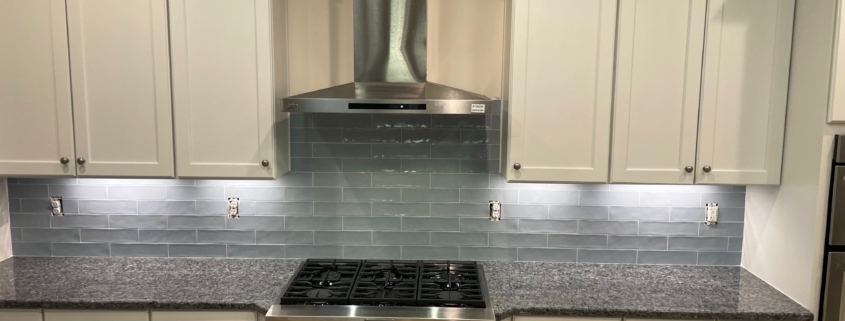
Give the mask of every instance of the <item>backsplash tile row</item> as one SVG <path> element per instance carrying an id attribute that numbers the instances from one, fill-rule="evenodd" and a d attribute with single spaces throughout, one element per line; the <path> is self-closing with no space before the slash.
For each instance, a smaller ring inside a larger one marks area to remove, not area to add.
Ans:
<path id="1" fill-rule="evenodd" d="M 292 172 L 276 180 L 75 179 L 11 178 L 9 183 L 12 236 L 15 256 L 221 257 L 238 258 L 292 258 L 315 257 L 350 258 L 504 260 L 612 263 L 732 265 L 740 263 L 744 215 L 744 186 L 683 186 L 583 184 L 508 184 L 499 174 L 499 116 L 466 115 L 367 115 L 299 114 L 291 116 Z M 504 219 L 498 223 L 486 220 L 486 203 L 493 198 L 503 202 Z M 703 225 L 703 204 L 720 203 L 720 224 L 712 226 Z M 49 195 L 64 196 L 66 217 L 50 217 Z M 227 220 L 225 198 L 240 197 L 242 218 Z"/>

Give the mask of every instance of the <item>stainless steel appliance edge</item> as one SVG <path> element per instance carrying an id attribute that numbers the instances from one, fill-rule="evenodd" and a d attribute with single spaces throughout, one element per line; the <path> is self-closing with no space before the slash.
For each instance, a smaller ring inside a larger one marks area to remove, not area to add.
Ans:
<path id="1" fill-rule="evenodd" d="M 350 321 L 354 320 L 371 321 L 408 321 L 431 320 L 454 321 L 495 321 L 495 315 L 489 297 L 483 266 L 478 265 L 480 282 L 486 308 L 423 307 L 362 306 L 352 305 L 326 305 L 320 306 L 298 305 L 282 305 L 278 304 L 272 305 L 265 317 L 265 321 L 313 321 L 317 320 L 334 321 Z M 289 286 L 295 276 L 292 275 L 285 288 Z"/>

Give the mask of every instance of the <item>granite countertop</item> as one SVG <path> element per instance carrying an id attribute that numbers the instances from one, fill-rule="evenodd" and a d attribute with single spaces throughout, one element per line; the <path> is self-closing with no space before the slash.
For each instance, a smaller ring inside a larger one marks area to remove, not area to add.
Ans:
<path id="1" fill-rule="evenodd" d="M 633 265 L 627 264 L 574 264 L 523 262 L 484 262 L 489 294 L 498 319 L 516 315 L 596 316 L 617 316 L 668 319 L 731 319 L 754 320 L 792 320 L 809 321 L 814 319 L 812 313 L 746 270 L 740 267 L 714 266 Z"/>
<path id="2" fill-rule="evenodd" d="M 512 262 L 483 262 L 491 301 L 498 320 L 514 315 L 591 316 L 619 316 L 672 319 L 756 319 L 810 321 L 814 318 L 810 312 L 741 267 L 723 267 Z M 265 311 L 280 297 L 282 288 L 302 260 L 274 259 L 76 258 L 30 258 L 16 257 L 0 262 L 0 308 L 191 309 L 233 309 Z"/>

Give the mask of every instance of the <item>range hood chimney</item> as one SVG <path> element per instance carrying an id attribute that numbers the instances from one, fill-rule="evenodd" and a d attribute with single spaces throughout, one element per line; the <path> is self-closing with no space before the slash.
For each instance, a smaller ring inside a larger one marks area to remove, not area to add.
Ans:
<path id="1" fill-rule="evenodd" d="M 353 0 L 354 52 L 354 82 L 288 97 L 283 99 L 284 112 L 335 113 L 411 113 L 434 114 L 490 114 L 499 109 L 501 103 L 498 99 L 427 81 L 427 0 Z"/>

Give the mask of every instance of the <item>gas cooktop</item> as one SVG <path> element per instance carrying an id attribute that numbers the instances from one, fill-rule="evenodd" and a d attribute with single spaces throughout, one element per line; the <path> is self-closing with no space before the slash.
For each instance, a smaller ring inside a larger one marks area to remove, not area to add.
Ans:
<path id="1" fill-rule="evenodd" d="M 393 319 L 416 320 L 494 320 L 494 315 L 489 303 L 482 266 L 472 261 L 363 260 L 318 259 L 307 259 L 296 271 L 285 288 L 278 304 L 273 306 L 266 316 L 268 320 L 323 320 L 327 319 L 364 320 L 370 319 L 389 320 Z"/>

